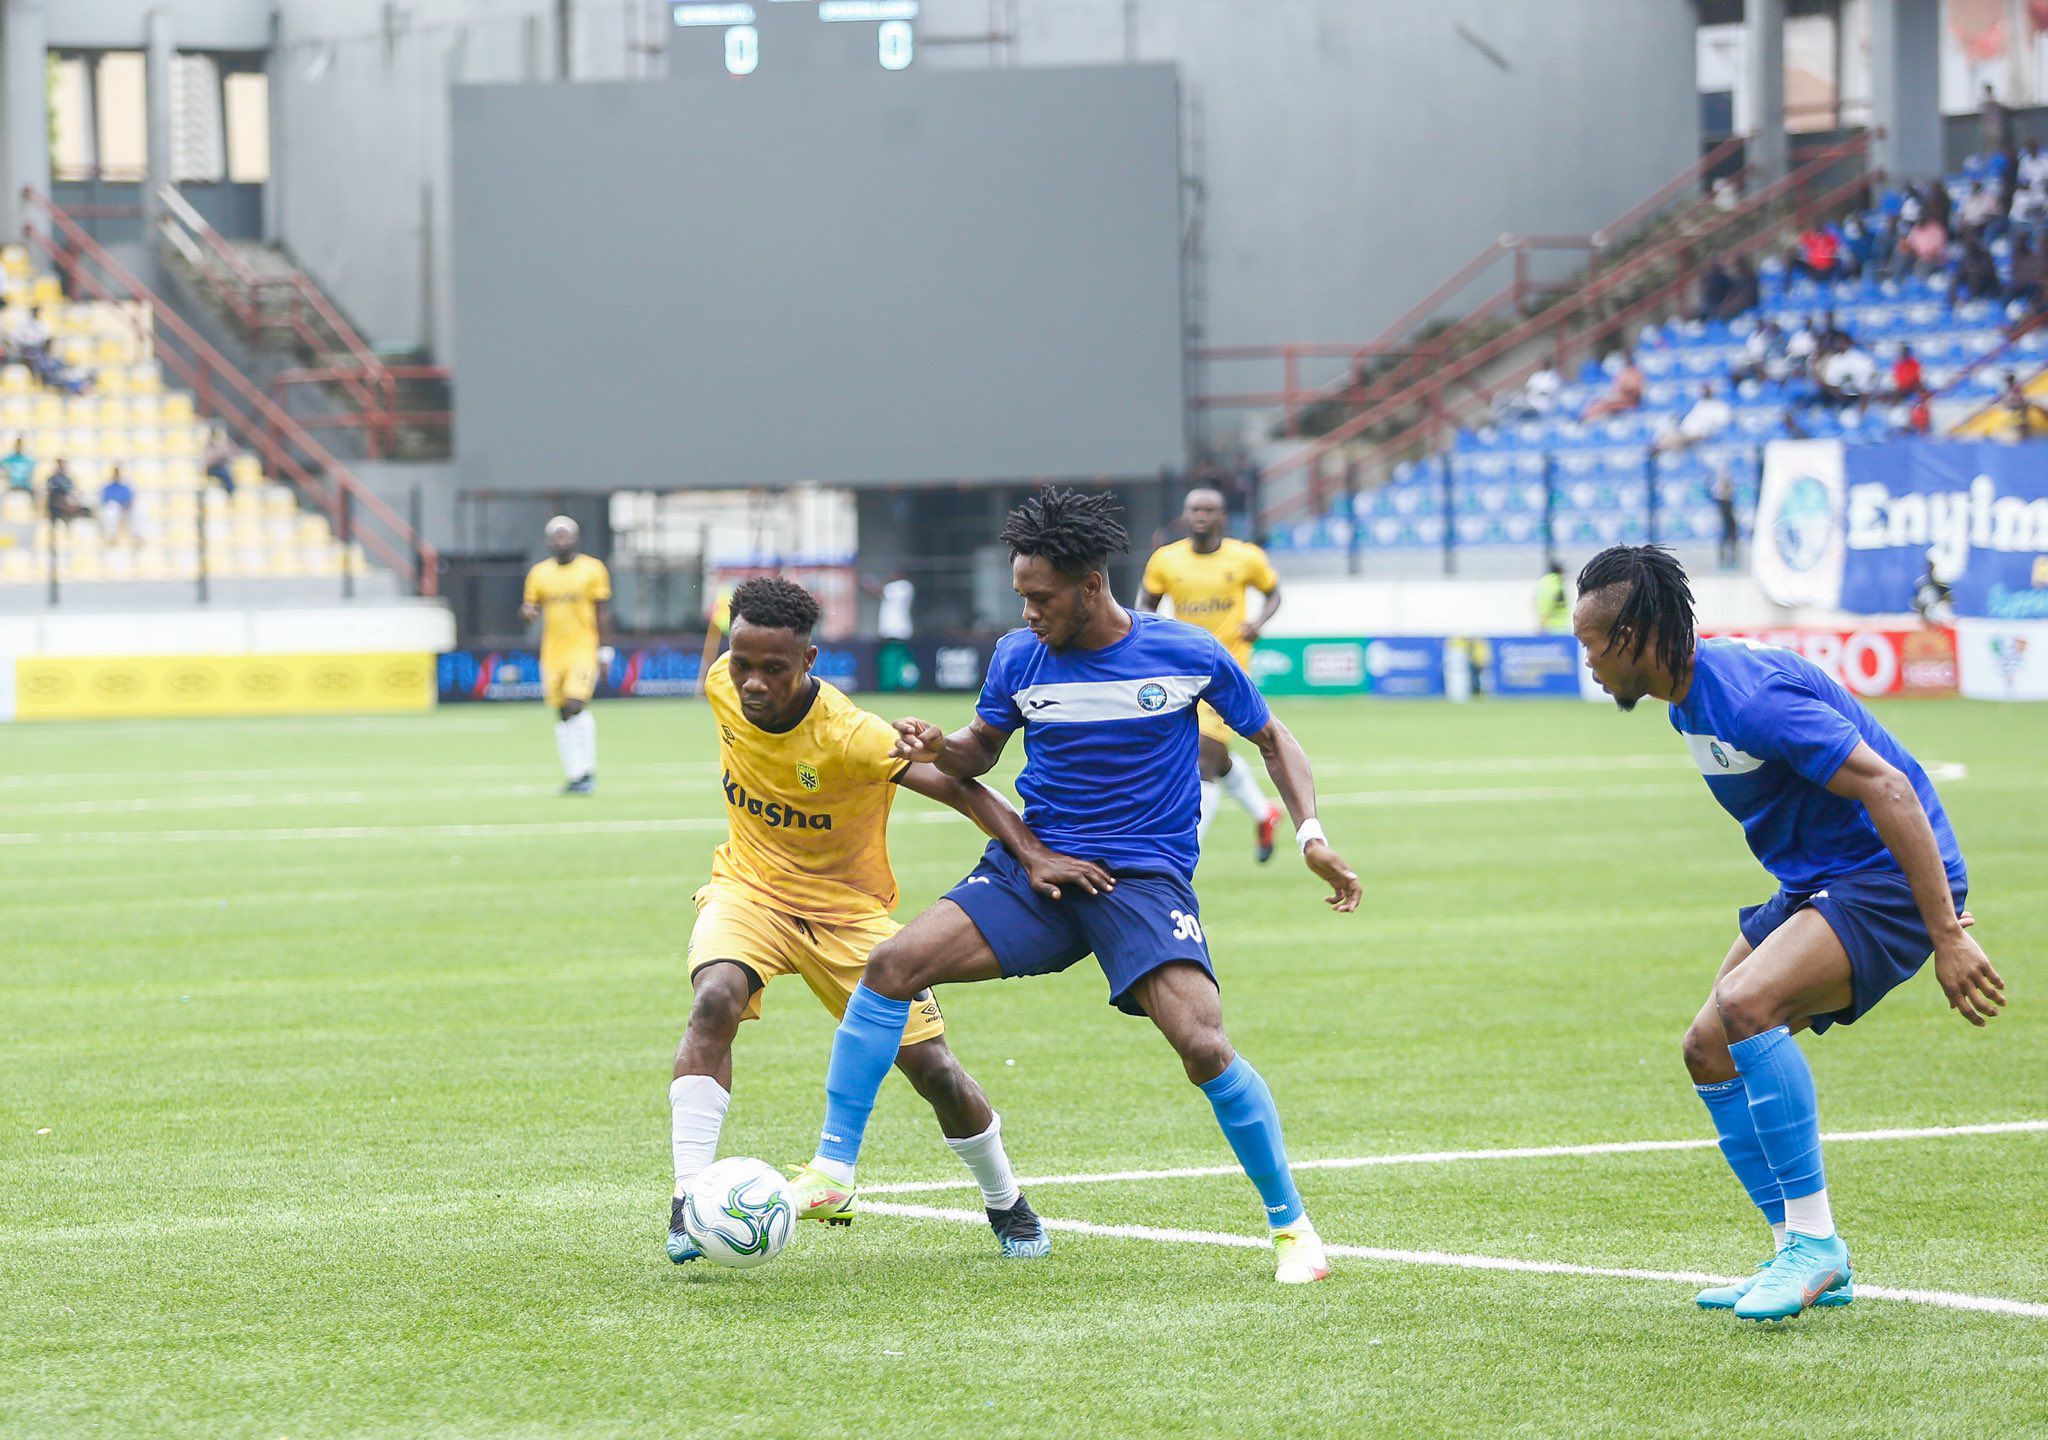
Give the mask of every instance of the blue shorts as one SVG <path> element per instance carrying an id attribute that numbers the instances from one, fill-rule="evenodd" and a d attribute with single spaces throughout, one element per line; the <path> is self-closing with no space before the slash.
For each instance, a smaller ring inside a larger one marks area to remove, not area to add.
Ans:
<path id="1" fill-rule="evenodd" d="M 1852 973 L 1852 1002 L 1844 1009 L 1810 1018 L 1816 1034 L 1838 1024 L 1854 1023 L 1890 991 L 1919 972 L 1934 948 L 1904 875 L 1893 872 L 1871 871 L 1847 876 L 1813 892 L 1781 891 L 1765 903 L 1739 910 L 1740 933 L 1754 948 L 1800 909 L 1810 906 L 1822 916 L 1845 949 Z M 1967 892 L 1967 877 L 1949 876 L 1957 912 L 1962 912 Z"/>
<path id="2" fill-rule="evenodd" d="M 1169 962 L 1193 962 L 1215 980 L 1192 885 L 1179 875 L 1118 873 L 1114 891 L 1092 896 L 1072 889 L 1058 902 L 1034 892 L 1024 870 L 999 842 L 991 842 L 975 870 L 945 895 L 968 915 L 992 950 L 1005 978 L 1061 972 L 1093 953 L 1110 985 L 1110 1002 L 1133 1016 L 1145 1013 L 1130 993 L 1137 981 Z"/>

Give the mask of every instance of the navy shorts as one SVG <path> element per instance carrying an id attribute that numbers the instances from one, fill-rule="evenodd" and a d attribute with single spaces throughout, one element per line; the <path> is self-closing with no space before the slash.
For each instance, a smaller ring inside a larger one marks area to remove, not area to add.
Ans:
<path id="1" fill-rule="evenodd" d="M 1110 986 L 1110 1002 L 1133 1016 L 1145 1013 L 1129 992 L 1139 979 L 1168 963 L 1181 960 L 1197 964 L 1215 980 L 1192 885 L 1179 875 L 1117 873 L 1115 890 L 1094 897 L 1070 887 L 1058 902 L 1033 891 L 1025 871 L 999 842 L 991 842 L 975 870 L 945 895 L 968 915 L 992 950 L 1005 978 L 1062 972 L 1093 952 Z"/>
<path id="2" fill-rule="evenodd" d="M 1814 892 L 1781 891 L 1765 903 L 1739 910 L 1740 932 L 1754 948 L 1800 909 L 1810 906 L 1822 916 L 1845 949 L 1852 972 L 1852 1002 L 1847 1008 L 1810 1018 L 1815 1033 L 1859 1019 L 1885 995 L 1917 973 L 1932 953 L 1933 945 L 1904 875 L 1876 870 L 1843 877 Z M 1956 910 L 1962 912 L 1967 894 L 1967 877 L 1949 876 Z"/>

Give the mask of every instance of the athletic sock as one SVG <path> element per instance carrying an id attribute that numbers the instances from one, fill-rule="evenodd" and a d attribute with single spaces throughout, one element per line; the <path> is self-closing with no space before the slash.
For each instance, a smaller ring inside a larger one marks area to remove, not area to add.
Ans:
<path id="1" fill-rule="evenodd" d="M 1202 781 L 1199 787 L 1198 843 L 1206 834 L 1220 802 L 1220 787 L 1216 782 Z"/>
<path id="2" fill-rule="evenodd" d="M 1783 1221 L 1770 1223 L 1770 1229 L 1773 1236 L 1774 1249 L 1782 1249 L 1787 1242 L 1787 1228 Z"/>
<path id="3" fill-rule="evenodd" d="M 554 727 L 559 759 L 566 779 L 573 781 L 579 778 L 581 773 L 578 768 L 578 749 L 573 720 L 559 720 Z"/>
<path id="4" fill-rule="evenodd" d="M 1288 1166 L 1280 1119 L 1268 1086 L 1256 1070 L 1240 1055 L 1217 1077 L 1199 1086 L 1209 1098 L 1217 1119 L 1234 1152 L 1264 1202 L 1269 1224 L 1276 1229 L 1294 1223 L 1304 1215 L 1304 1207 Z"/>
<path id="5" fill-rule="evenodd" d="M 685 1193 L 688 1186 L 715 1158 L 720 1132 L 730 1101 L 730 1093 L 711 1076 L 688 1075 L 674 1079 L 669 1090 L 672 1113 L 672 1141 L 677 1197 Z"/>
<path id="6" fill-rule="evenodd" d="M 570 722 L 574 735 L 576 747 L 576 758 L 579 765 L 579 777 L 594 775 L 597 755 L 594 715 L 587 709 L 579 712 Z"/>
<path id="7" fill-rule="evenodd" d="M 946 1143 L 968 1168 L 982 1191 L 985 1206 L 992 1210 L 1006 1210 L 1017 1204 L 1020 1194 L 1001 1136 L 1001 1117 L 993 1113 L 989 1128 L 979 1135 L 966 1138 L 946 1137 Z"/>
<path id="8" fill-rule="evenodd" d="M 1263 822 L 1271 812 L 1272 804 L 1261 788 L 1250 766 L 1241 760 L 1233 759 L 1230 767 L 1221 778 L 1222 789 L 1254 819 Z"/>
<path id="9" fill-rule="evenodd" d="M 881 997 L 861 983 L 854 989 L 835 1034 L 828 1068 L 826 1113 L 814 1165 L 822 1161 L 845 1167 L 843 1175 L 834 1170 L 823 1170 L 841 1183 L 850 1185 L 867 1123 L 881 1085 L 895 1061 L 907 1023 L 910 1002 Z"/>
<path id="10" fill-rule="evenodd" d="M 1747 1090 L 1741 1075 L 1724 1082 L 1696 1085 L 1696 1091 L 1710 1113 L 1719 1135 L 1720 1148 L 1727 1163 L 1774 1231 L 1783 1228 L 1785 1205 L 1778 1181 L 1758 1139 Z"/>
<path id="11" fill-rule="evenodd" d="M 1785 1201 L 1785 1222 L 1790 1233 L 1825 1237 L 1834 1233 L 1824 1194 L 1825 1186 L 1815 1088 L 1809 1065 L 1787 1028 L 1781 1026 L 1730 1044 L 1730 1051 L 1749 1096 L 1751 1115 L 1761 1148 L 1774 1173 Z M 1809 1199 L 1820 1193 L 1818 1206 Z"/>

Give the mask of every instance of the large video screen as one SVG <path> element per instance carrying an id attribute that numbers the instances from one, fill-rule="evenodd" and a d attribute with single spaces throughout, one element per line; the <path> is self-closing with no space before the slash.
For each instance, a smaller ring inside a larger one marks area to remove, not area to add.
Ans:
<path id="1" fill-rule="evenodd" d="M 643 83 L 458 87 L 452 109 L 457 465 L 464 488 L 557 490 L 1148 476 L 1181 463 L 1184 433 L 1177 88 L 1169 66 L 1009 71 L 775 75 Z"/>

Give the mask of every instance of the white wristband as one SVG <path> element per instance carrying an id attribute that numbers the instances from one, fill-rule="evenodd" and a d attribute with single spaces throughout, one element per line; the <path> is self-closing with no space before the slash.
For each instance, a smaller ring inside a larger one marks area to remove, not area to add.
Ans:
<path id="1" fill-rule="evenodd" d="M 1325 832 L 1318 819 L 1311 817 L 1297 828 L 1296 837 L 1298 847 L 1304 855 L 1309 844 L 1316 841 L 1326 841 Z"/>

